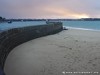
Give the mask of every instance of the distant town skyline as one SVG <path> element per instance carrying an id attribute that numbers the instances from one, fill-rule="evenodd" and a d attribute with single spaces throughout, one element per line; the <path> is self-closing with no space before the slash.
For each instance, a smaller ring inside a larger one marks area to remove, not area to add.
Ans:
<path id="1" fill-rule="evenodd" d="M 100 1 L 98 0 L 0 0 L 0 16 L 7 18 L 29 18 L 34 19 L 32 18 L 47 19 L 45 18 L 49 19 L 47 18 L 55 19 L 59 19 L 63 18 L 62 19 L 66 18 L 71 19 L 86 18 L 100 18 Z"/>

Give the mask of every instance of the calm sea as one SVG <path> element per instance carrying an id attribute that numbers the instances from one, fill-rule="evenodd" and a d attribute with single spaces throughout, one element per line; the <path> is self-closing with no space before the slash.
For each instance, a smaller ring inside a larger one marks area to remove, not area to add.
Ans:
<path id="1" fill-rule="evenodd" d="M 68 28 L 76 29 L 89 30 L 100 30 L 100 21 L 62 21 L 64 26 Z"/>
<path id="2" fill-rule="evenodd" d="M 18 22 L 6 23 L 0 23 L 0 31 L 8 29 L 21 27 L 30 26 L 41 25 L 46 24 L 45 21 L 27 21 L 25 22 Z"/>
<path id="3" fill-rule="evenodd" d="M 64 26 L 68 28 L 76 29 L 89 30 L 100 30 L 100 21 L 62 21 Z M 40 25 L 45 24 L 45 21 L 28 21 L 24 22 L 12 22 L 11 24 L 7 23 L 0 23 L 0 31 L 8 29 L 22 27 L 29 26 Z"/>

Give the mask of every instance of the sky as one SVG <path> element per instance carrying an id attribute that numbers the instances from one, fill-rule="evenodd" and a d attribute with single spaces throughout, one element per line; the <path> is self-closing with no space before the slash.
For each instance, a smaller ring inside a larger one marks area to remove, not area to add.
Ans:
<path id="1" fill-rule="evenodd" d="M 56 19 L 66 18 L 70 19 L 85 18 L 100 18 L 100 0 L 0 0 L 0 16 L 7 18 L 26 18 L 35 19 L 33 18 L 38 19 L 39 17 L 39 19 L 43 18 L 41 19 L 51 18 L 55 19 L 58 18 Z"/>

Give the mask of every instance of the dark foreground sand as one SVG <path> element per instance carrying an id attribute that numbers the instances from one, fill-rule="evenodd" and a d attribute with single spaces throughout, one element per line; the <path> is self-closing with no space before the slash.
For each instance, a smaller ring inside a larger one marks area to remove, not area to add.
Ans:
<path id="1" fill-rule="evenodd" d="M 5 71 L 6 75 L 93 75 L 100 75 L 100 39 L 100 32 L 96 31 L 92 31 L 78 30 L 74 30 L 70 29 L 72 30 L 66 30 L 56 34 L 47 36 L 45 37 L 38 38 L 34 40 L 32 40 L 21 45 L 13 49 L 13 50 L 9 55 L 6 61 L 5 67 Z M 68 74 L 62 73 L 63 71 L 66 72 L 72 72 L 72 73 Z M 78 73 L 77 74 L 73 73 L 73 72 L 81 72 L 81 73 L 80 74 Z M 88 73 L 90 72 L 98 72 L 98 74 L 97 73 Z M 82 74 L 82 72 L 86 72 L 88 72 L 87 74 L 85 73 Z"/>

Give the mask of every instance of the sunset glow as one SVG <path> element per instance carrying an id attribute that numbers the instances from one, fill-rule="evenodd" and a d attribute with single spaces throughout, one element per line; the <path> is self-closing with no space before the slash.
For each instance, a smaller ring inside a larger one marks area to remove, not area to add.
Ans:
<path id="1" fill-rule="evenodd" d="M 46 7 L 45 10 L 46 12 L 51 14 L 51 16 L 54 15 L 58 15 L 58 17 L 63 18 L 69 17 L 70 18 L 88 18 L 90 17 L 86 14 L 80 13 L 79 14 L 76 12 L 71 11 L 61 8 L 48 7 Z"/>
<path id="2" fill-rule="evenodd" d="M 84 14 L 76 14 L 74 15 L 72 14 L 73 17 L 78 18 L 90 18 L 88 15 Z"/>

